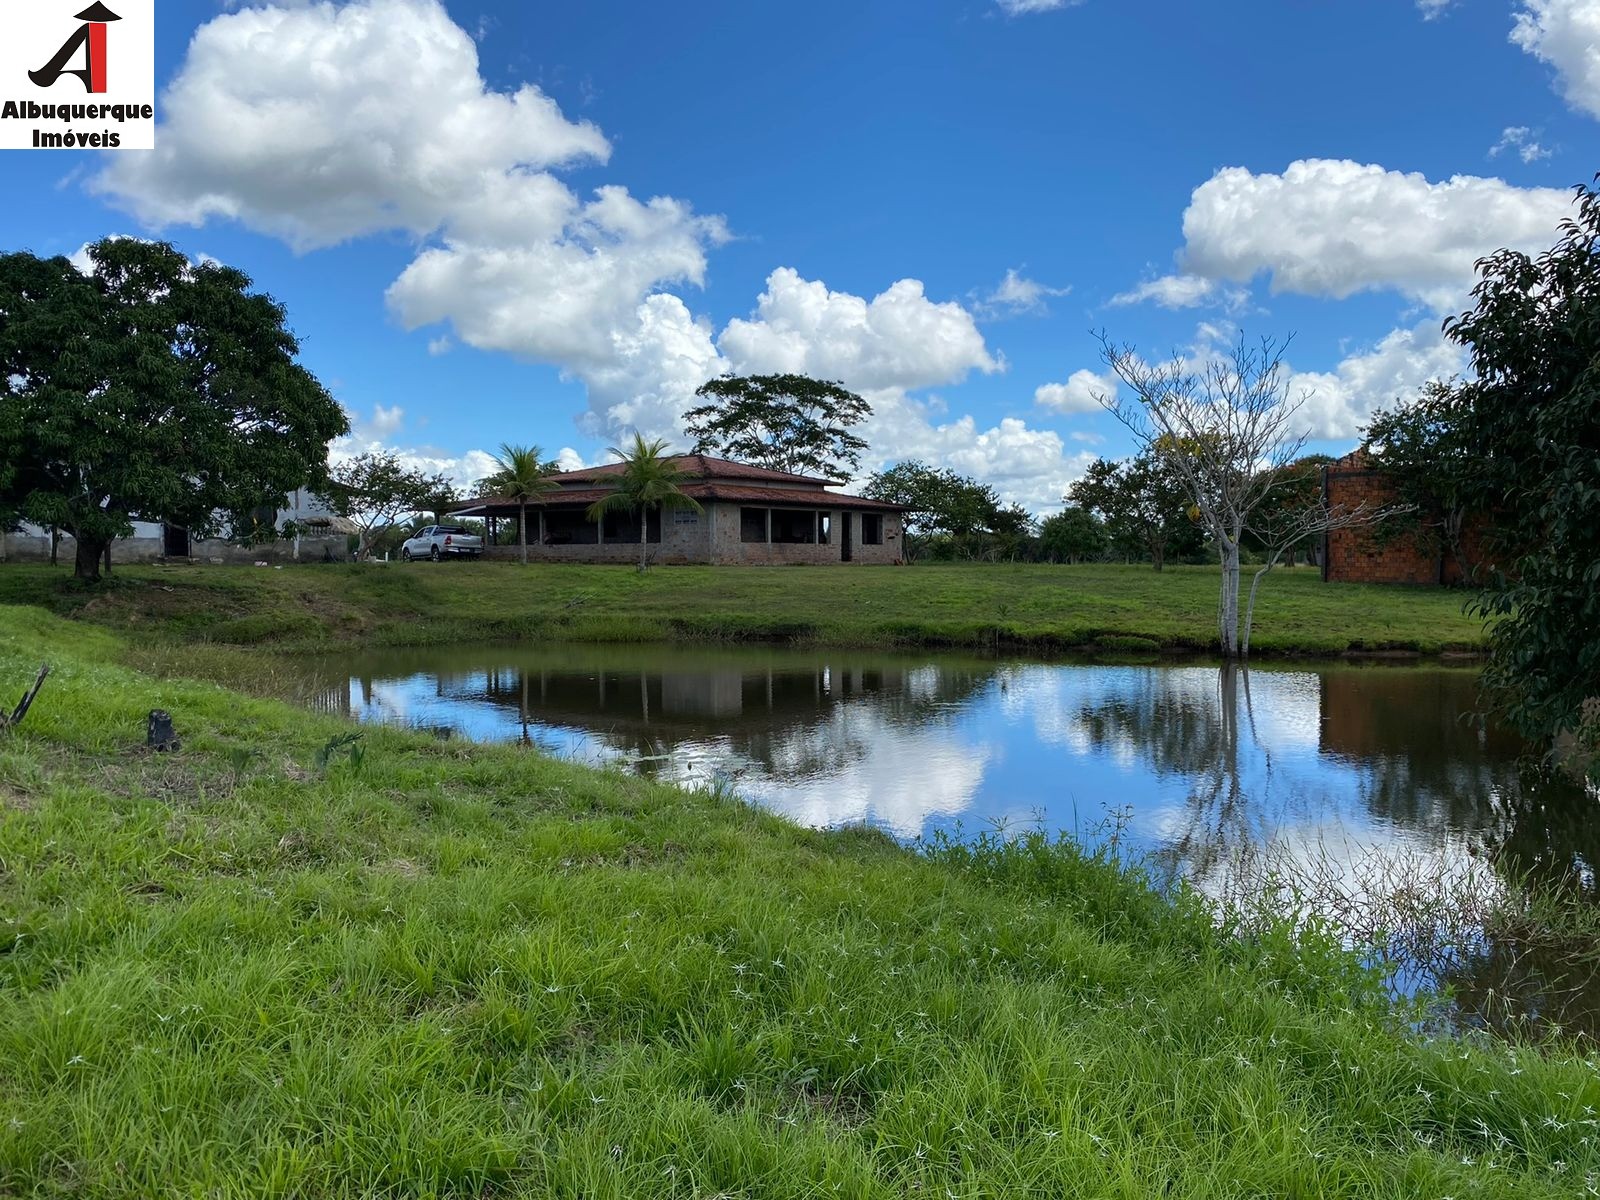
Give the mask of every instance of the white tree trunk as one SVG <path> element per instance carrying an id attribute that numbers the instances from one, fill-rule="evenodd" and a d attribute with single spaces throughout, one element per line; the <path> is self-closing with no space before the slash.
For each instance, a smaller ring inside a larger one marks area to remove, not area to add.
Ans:
<path id="1" fill-rule="evenodd" d="M 1221 649 L 1224 657 L 1231 660 L 1239 657 L 1238 620 L 1240 581 L 1240 553 L 1237 539 L 1223 539 L 1221 547 L 1222 586 L 1219 613 Z"/>
<path id="2" fill-rule="evenodd" d="M 527 553 L 526 502 L 519 502 L 519 543 L 520 561 L 522 565 L 526 565 L 528 561 Z"/>
<path id="3" fill-rule="evenodd" d="M 1274 551 L 1264 566 L 1254 574 L 1246 608 L 1240 651 L 1241 657 L 1248 657 L 1253 619 L 1253 615 L 1258 589 L 1263 578 L 1276 564 L 1281 551 Z"/>
<path id="4" fill-rule="evenodd" d="M 642 574 L 647 568 L 647 542 L 648 510 L 641 505 L 640 514 L 641 525 L 640 536 L 640 549 L 641 553 L 639 569 Z"/>

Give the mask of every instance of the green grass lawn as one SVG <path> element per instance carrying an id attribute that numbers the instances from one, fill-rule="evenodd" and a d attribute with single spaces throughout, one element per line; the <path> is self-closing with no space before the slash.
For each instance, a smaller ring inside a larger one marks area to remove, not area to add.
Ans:
<path id="1" fill-rule="evenodd" d="M 0 693 L 17 692 L 45 657 L 56 667 L 27 723 L 0 741 L 0 1194 L 89 1196 L 786 1197 L 1576 1197 L 1597 1180 L 1600 1075 L 1573 1051 L 1414 1035 L 1349 959 L 1317 938 L 1228 939 L 1193 904 L 1160 901 L 1114 865 L 1034 842 L 919 855 L 862 832 L 807 832 L 725 798 L 677 791 L 519 751 L 368 727 L 359 754 L 318 755 L 348 725 L 202 683 L 151 678 L 125 665 L 141 635 L 111 632 L 28 608 L 0 608 Z M 282 603 L 306 590 L 401 626 L 407 606 L 482 591 L 481 610 L 512 620 L 519 593 L 588 587 L 666 615 L 676 594 L 710 601 L 719 578 L 778 603 L 805 587 L 911 605 L 917 586 L 976 605 L 984 576 L 962 572 L 595 573 L 423 570 L 274 573 L 195 571 L 170 576 L 240 607 L 245 588 L 270 588 Z M 1040 628 L 1052 621 L 1043 598 L 1081 578 L 1148 598 L 1151 584 L 1122 573 L 1017 572 Z M 170 710 L 185 744 L 170 756 L 140 750 L 146 711 Z M 1201 604 L 1202 576 L 1167 578 Z"/>
<path id="2" fill-rule="evenodd" d="M 117 569 L 110 587 L 88 592 L 70 587 L 66 571 L 33 566 L 0 566 L 0 602 L 40 604 L 78 618 L 125 630 L 241 644 L 274 644 L 290 648 L 342 643 L 401 644 L 506 638 L 633 640 L 776 637 L 855 645 L 941 645 L 1064 648 L 1100 643 L 1116 648 L 1132 637 L 1177 650 L 1215 646 L 1218 574 L 1215 568 L 1024 565 L 881 567 L 659 567 L 643 575 L 627 567 L 451 563 L 261 568 L 149 566 Z M 1323 584 L 1314 568 L 1274 571 L 1263 583 L 1252 644 L 1256 653 L 1337 653 L 1353 650 L 1407 649 L 1428 652 L 1482 647 L 1483 625 L 1461 612 L 1462 593 L 1442 589 Z"/>

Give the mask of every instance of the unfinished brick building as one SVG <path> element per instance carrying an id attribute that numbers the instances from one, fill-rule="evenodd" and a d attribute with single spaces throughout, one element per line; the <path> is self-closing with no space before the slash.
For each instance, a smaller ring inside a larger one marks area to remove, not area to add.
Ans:
<path id="1" fill-rule="evenodd" d="M 1430 546 L 1427 539 L 1375 525 L 1334 530 L 1324 535 L 1322 564 L 1324 582 L 1391 583 L 1452 586 L 1464 582 L 1462 559 L 1470 571 L 1484 561 L 1485 522 L 1469 519 L 1462 535 L 1462 553 L 1459 557 L 1446 545 Z M 1364 504 L 1374 508 L 1398 504 L 1399 491 L 1387 472 L 1373 465 L 1365 450 L 1358 449 L 1324 467 L 1322 494 L 1326 505 L 1351 509 Z"/>

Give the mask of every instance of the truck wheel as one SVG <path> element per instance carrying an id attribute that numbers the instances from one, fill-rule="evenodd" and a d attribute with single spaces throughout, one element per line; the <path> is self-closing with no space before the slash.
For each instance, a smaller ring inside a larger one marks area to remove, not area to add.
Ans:
<path id="1" fill-rule="evenodd" d="M 440 561 L 440 552 L 437 546 L 431 547 L 429 556 L 431 561 L 436 563 Z"/>
<path id="2" fill-rule="evenodd" d="M 401 555 L 402 562 L 409 563 L 412 561 L 412 555 L 408 548 L 402 548 Z"/>

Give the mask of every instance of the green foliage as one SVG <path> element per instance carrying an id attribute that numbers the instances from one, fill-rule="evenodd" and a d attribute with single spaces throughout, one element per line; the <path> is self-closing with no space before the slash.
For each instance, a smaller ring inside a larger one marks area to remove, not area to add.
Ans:
<path id="1" fill-rule="evenodd" d="M 455 487 L 445 475 L 407 466 L 393 452 L 373 451 L 334 464 L 329 471 L 328 500 L 334 511 L 356 523 L 361 531 L 356 550 L 357 557 L 368 558 L 379 538 L 403 517 L 418 512 L 435 512 L 454 499 Z"/>
<path id="2" fill-rule="evenodd" d="M 68 531 L 76 537 L 78 576 L 96 580 L 105 546 L 130 532 L 134 519 L 173 522 L 205 537 L 248 527 L 253 509 L 281 506 L 288 490 L 322 483 L 328 441 L 349 428 L 341 407 L 297 360 L 299 344 L 285 326 L 285 310 L 236 269 L 213 262 L 193 264 L 169 244 L 110 237 L 88 247 L 94 273 L 84 276 L 65 257 L 43 260 L 25 251 L 0 256 L 0 519 L 17 516 Z"/>
<path id="3" fill-rule="evenodd" d="M 868 497 L 909 507 L 902 521 L 908 556 L 925 553 L 937 559 L 993 557 L 1008 545 L 1014 549 L 1032 534 L 1031 519 L 1020 507 L 1003 508 L 993 488 L 947 468 L 937 469 L 916 460 L 906 460 L 872 475 L 862 493 Z"/>
<path id="4" fill-rule="evenodd" d="M 536 445 L 526 446 L 503 443 L 495 457 L 496 469 L 478 481 L 477 486 L 481 495 L 526 502 L 538 500 L 556 486 L 550 476 L 558 470 L 558 465 L 552 460 L 545 460 L 542 448 Z"/>
<path id="5" fill-rule="evenodd" d="M 358 731 L 347 731 L 330 736 L 313 756 L 313 764 L 316 770 L 325 773 L 341 753 L 348 757 L 354 770 L 358 771 L 364 761 L 365 748 L 361 741 L 363 734 Z"/>
<path id="6" fill-rule="evenodd" d="M 1487 514 L 1503 535 L 1475 609 L 1494 618 L 1488 679 L 1511 722 L 1532 738 L 1549 739 L 1576 726 L 1584 700 L 1600 694 L 1600 470 L 1600 187 L 1577 189 L 1576 210 L 1555 247 L 1535 258 L 1506 249 L 1480 262 L 1475 308 L 1446 322 L 1447 335 L 1469 349 L 1475 377 L 1437 395 L 1440 419 L 1477 461 L 1458 486 L 1466 509 Z"/>
<path id="7" fill-rule="evenodd" d="M 1290 541 L 1283 531 L 1297 529 L 1303 525 L 1306 512 L 1321 506 L 1322 470 L 1334 458 L 1324 453 L 1300 456 L 1294 462 L 1269 470 L 1271 483 L 1261 501 L 1252 512 L 1241 539 L 1243 550 L 1257 554 L 1269 553 L 1281 546 L 1291 565 L 1298 555 L 1310 562 L 1320 549 L 1321 532 L 1314 532 Z"/>
<path id="8" fill-rule="evenodd" d="M 1192 561 L 1203 554 L 1204 534 L 1190 515 L 1192 502 L 1183 478 L 1164 456 L 1148 450 L 1122 463 L 1099 459 L 1090 465 L 1084 477 L 1070 486 L 1066 502 L 1098 517 L 1113 549 L 1127 556 L 1148 557 L 1157 571 L 1162 570 L 1169 557 Z"/>
<path id="9" fill-rule="evenodd" d="M 502 748 L 375 728 L 365 771 L 307 775 L 302 764 L 347 724 L 215 687 L 128 670 L 121 640 L 29 610 L 0 609 L 0 676 L 28 670 L 42 652 L 61 667 L 23 735 L 0 749 L 0 903 L 8 935 L 0 966 L 0 1037 L 7 1119 L 0 1120 L 0 1191 L 8 1195 L 182 1196 L 694 1197 L 1106 1196 L 1128 1198 L 1501 1196 L 1537 1200 L 1571 1197 L 1600 1167 L 1587 1111 L 1600 1104 L 1594 1068 L 1571 1048 L 1418 1035 L 1381 1002 L 1354 956 L 1281 920 L 1229 938 L 1193 895 L 1160 896 L 1123 862 L 1032 834 L 905 850 L 876 835 L 803 829 L 752 808 Z M 180 757 L 124 754 L 153 702 L 176 714 L 190 736 Z M 229 747 L 272 747 L 235 790 Z M 526 594 L 525 572 L 499 572 Z"/>
<path id="10" fill-rule="evenodd" d="M 1038 536 L 1041 555 L 1046 561 L 1070 563 L 1100 560 L 1109 548 L 1109 539 L 1104 524 L 1087 509 L 1076 505 L 1069 505 L 1060 512 L 1047 518 L 1040 523 Z"/>
<path id="11" fill-rule="evenodd" d="M 698 512 L 702 510 L 699 503 L 681 491 L 680 485 L 691 477 L 676 467 L 663 439 L 647 441 L 636 431 L 632 446 L 625 450 L 614 447 L 610 450 L 623 464 L 623 470 L 613 478 L 614 490 L 593 504 L 586 512 L 590 520 L 601 521 L 609 511 L 627 511 L 635 513 L 639 523 L 640 571 L 647 568 L 647 549 L 648 513 L 655 510 L 683 508 Z"/>
<path id="12" fill-rule="evenodd" d="M 1458 402 L 1455 386 L 1437 381 L 1426 386 L 1415 400 L 1376 412 L 1363 433 L 1363 445 L 1375 468 L 1385 470 L 1406 510 L 1387 519 L 1375 531 L 1378 538 L 1409 537 L 1431 558 L 1445 552 L 1453 556 L 1464 580 L 1471 577 L 1471 565 L 1465 561 L 1461 539 L 1470 497 L 1477 493 L 1476 477 L 1484 455 L 1466 440 L 1467 429 L 1457 420 Z"/>
<path id="13" fill-rule="evenodd" d="M 727 376 L 706 382 L 695 394 L 709 402 L 686 412 L 683 419 L 696 453 L 711 453 L 775 470 L 846 480 L 858 469 L 860 454 L 868 444 L 851 431 L 871 414 L 867 401 L 837 383 L 794 374 L 775 375 Z"/>

